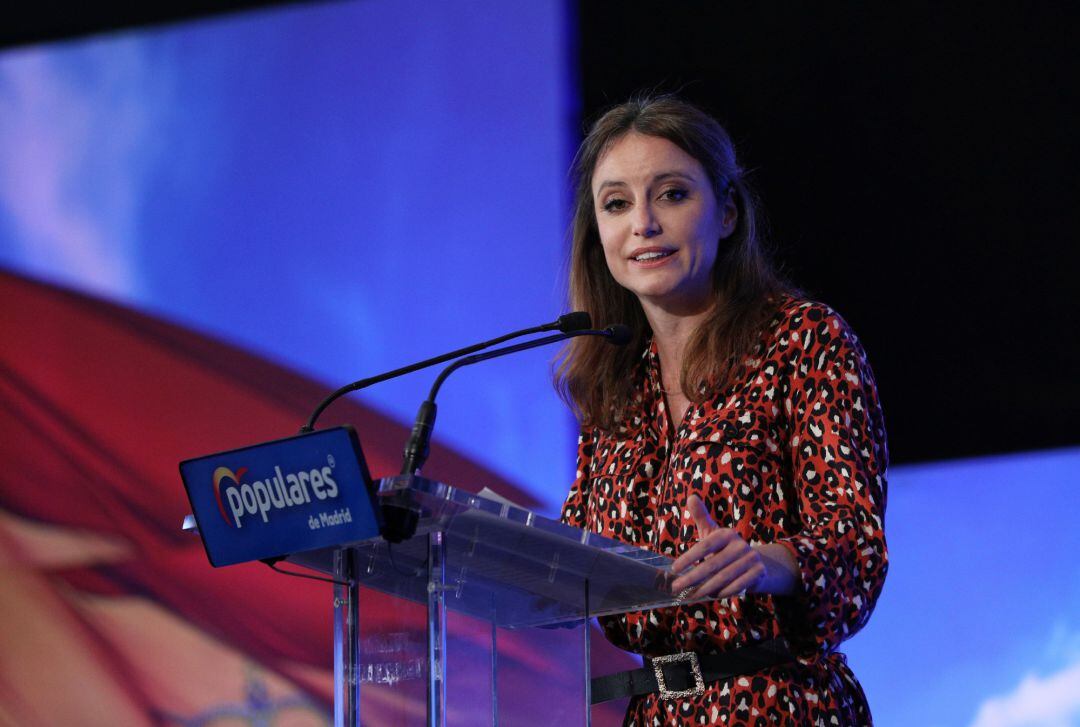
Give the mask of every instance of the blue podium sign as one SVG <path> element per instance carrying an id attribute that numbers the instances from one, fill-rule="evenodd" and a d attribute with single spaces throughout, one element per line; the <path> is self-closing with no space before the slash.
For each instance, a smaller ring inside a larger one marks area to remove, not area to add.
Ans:
<path id="1" fill-rule="evenodd" d="M 380 513 L 375 499 L 374 488 L 354 428 L 343 426 L 191 459 L 180 462 L 180 471 L 209 560 L 216 567 L 279 556 L 368 539 L 380 534 Z"/>

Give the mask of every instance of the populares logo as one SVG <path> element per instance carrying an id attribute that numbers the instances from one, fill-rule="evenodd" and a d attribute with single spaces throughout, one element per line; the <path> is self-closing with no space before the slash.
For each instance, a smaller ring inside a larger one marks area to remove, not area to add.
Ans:
<path id="1" fill-rule="evenodd" d="M 234 471 L 225 467 L 215 468 L 213 475 L 214 494 L 221 514 L 228 525 L 238 528 L 243 526 L 242 517 L 259 515 L 263 522 L 268 522 L 271 513 L 311 502 L 313 496 L 320 501 L 337 497 L 339 490 L 333 475 L 334 459 L 329 455 L 327 466 L 285 474 L 278 465 L 271 476 L 249 482 L 241 482 L 249 468 L 241 467 Z"/>

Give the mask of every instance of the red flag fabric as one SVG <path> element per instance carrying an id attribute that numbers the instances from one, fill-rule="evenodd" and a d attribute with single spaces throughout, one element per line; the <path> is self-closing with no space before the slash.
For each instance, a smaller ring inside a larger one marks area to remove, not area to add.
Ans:
<path id="1" fill-rule="evenodd" d="M 330 586 L 274 574 L 260 564 L 211 569 L 198 539 L 179 529 L 189 507 L 176 468 L 181 459 L 292 434 L 327 390 L 324 386 L 226 343 L 125 307 L 0 271 L 0 568 L 4 577 L 0 588 L 0 724 L 215 724 L 214 720 L 271 718 L 278 724 L 326 724 L 332 700 Z M 328 409 L 322 423 L 352 423 L 360 434 L 373 476 L 395 472 L 408 429 L 398 422 L 349 400 Z M 516 698 L 538 710 L 549 710 L 567 670 L 557 649 L 538 649 L 513 635 L 500 641 L 500 663 L 508 670 L 544 674 L 548 689 L 527 684 Z M 527 493 L 477 464 L 436 444 L 424 473 L 440 481 L 486 485 L 528 508 L 538 505 Z M 367 693 L 365 723 L 381 724 L 379 705 L 399 711 L 404 693 L 410 710 L 423 709 L 423 692 L 374 682 Z M 371 592 L 364 604 L 365 618 L 395 624 L 401 610 L 389 597 Z M 625 660 L 596 640 L 603 669 L 625 668 Z M 479 648 L 489 634 L 477 624 L 461 629 Z"/>

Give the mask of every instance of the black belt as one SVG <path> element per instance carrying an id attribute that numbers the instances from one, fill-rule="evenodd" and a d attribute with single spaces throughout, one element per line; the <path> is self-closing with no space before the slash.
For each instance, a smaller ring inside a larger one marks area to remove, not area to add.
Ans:
<path id="1" fill-rule="evenodd" d="M 698 655 L 692 651 L 646 659 L 646 667 L 591 679 L 591 703 L 596 704 L 615 699 L 659 692 L 661 699 L 682 698 L 704 694 L 705 684 L 740 675 L 747 675 L 767 667 L 791 661 L 793 657 L 784 639 L 774 639 L 737 648 L 720 654 Z"/>

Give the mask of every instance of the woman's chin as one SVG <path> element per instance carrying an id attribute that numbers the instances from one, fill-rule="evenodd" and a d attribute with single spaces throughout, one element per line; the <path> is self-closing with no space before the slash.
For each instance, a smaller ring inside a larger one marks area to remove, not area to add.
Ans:
<path id="1" fill-rule="evenodd" d="M 650 310 L 661 311 L 669 315 L 688 317 L 697 316 L 709 310 L 712 305 L 712 297 L 707 293 L 692 293 L 676 289 L 655 289 L 651 290 L 634 291 L 636 295 L 646 312 Z"/>

